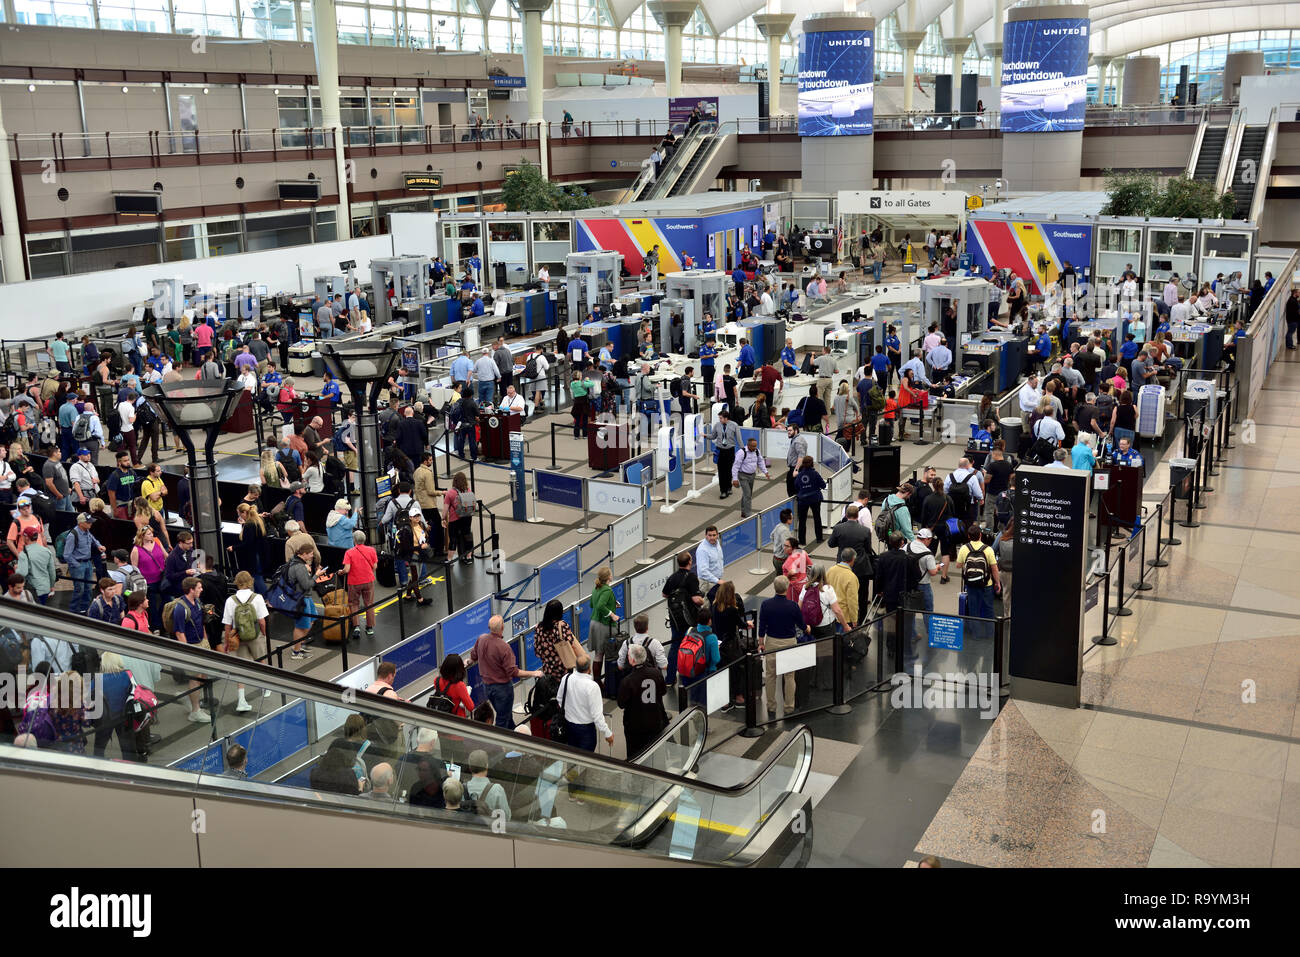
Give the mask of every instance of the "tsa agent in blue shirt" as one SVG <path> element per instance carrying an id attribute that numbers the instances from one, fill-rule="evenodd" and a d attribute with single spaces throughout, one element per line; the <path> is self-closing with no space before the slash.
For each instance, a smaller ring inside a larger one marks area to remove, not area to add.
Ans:
<path id="1" fill-rule="evenodd" d="M 1170 323 L 1165 319 L 1160 322 L 1156 327 L 1156 331 L 1162 333 L 1169 333 L 1170 329 Z"/>
<path id="2" fill-rule="evenodd" d="M 1139 347 L 1132 334 L 1129 334 L 1120 349 L 1120 355 L 1124 365 L 1128 367 L 1139 351 Z"/>
<path id="3" fill-rule="evenodd" d="M 883 346 L 877 346 L 876 351 L 871 358 L 871 366 L 877 381 L 882 389 L 886 388 L 889 381 L 890 363 Z"/>
<path id="4" fill-rule="evenodd" d="M 757 362 L 756 354 L 752 346 L 745 340 L 741 340 L 742 344 L 740 350 L 738 359 L 740 368 L 739 373 L 740 378 L 747 378 L 752 375 Z"/>
<path id="5" fill-rule="evenodd" d="M 732 278 L 735 285 L 735 293 L 738 298 L 743 295 L 744 285 L 747 280 L 745 272 L 741 267 L 737 266 L 732 273 Z"/>
<path id="6" fill-rule="evenodd" d="M 320 396 L 329 398 L 332 404 L 339 404 L 341 397 L 340 386 L 332 377 L 327 369 L 324 373 L 323 383 L 320 392 Z"/>
<path id="7" fill-rule="evenodd" d="M 611 349 L 608 343 L 601 347 L 598 358 L 598 363 L 602 369 L 611 369 L 614 362 Z"/>
<path id="8" fill-rule="evenodd" d="M 476 278 L 481 274 L 482 264 L 480 257 L 476 255 L 471 257 L 468 261 L 469 268 L 472 270 L 472 275 Z"/>
<path id="9" fill-rule="evenodd" d="M 1050 355 L 1052 350 L 1050 334 L 1045 331 L 1039 335 L 1035 343 L 1036 347 L 1036 358 L 1045 362 Z"/>
<path id="10" fill-rule="evenodd" d="M 901 365 L 901 343 L 892 326 L 887 328 L 887 333 L 884 339 L 884 344 L 886 348 L 886 354 L 889 361 L 896 371 Z"/>
<path id="11" fill-rule="evenodd" d="M 475 292 L 471 306 L 471 316 L 483 316 L 485 311 L 483 301 L 481 297 L 482 296 Z"/>
<path id="12" fill-rule="evenodd" d="M 713 317 L 710 313 L 706 313 L 700 330 L 701 336 L 707 340 L 716 332 L 716 323 Z"/>
<path id="13" fill-rule="evenodd" d="M 711 395 L 714 379 L 715 359 L 718 353 L 716 347 L 714 338 L 710 335 L 703 346 L 699 349 L 698 355 L 701 365 L 701 369 L 705 384 L 706 394 Z"/>
<path id="14" fill-rule="evenodd" d="M 1139 452 L 1129 446 L 1128 438 L 1122 438 L 1118 449 L 1113 452 L 1112 459 L 1114 464 L 1139 468 L 1143 466 L 1143 459 Z"/>
<path id="15" fill-rule="evenodd" d="M 587 343 L 579 337 L 575 337 L 568 342 L 567 349 L 568 355 L 575 370 L 580 370 L 585 369 L 589 360 L 589 347 Z"/>
<path id="16" fill-rule="evenodd" d="M 787 344 L 782 350 L 780 354 L 782 365 L 781 370 L 783 377 L 798 375 L 798 368 L 796 358 L 796 354 L 794 348 L 789 344 L 790 340 L 787 340 Z"/>

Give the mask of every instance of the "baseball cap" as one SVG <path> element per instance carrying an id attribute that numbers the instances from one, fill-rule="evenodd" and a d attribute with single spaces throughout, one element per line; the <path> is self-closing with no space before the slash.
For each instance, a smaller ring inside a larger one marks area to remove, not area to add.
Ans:
<path id="1" fill-rule="evenodd" d="M 86 448 L 82 447 L 77 450 L 76 453 L 77 456 L 85 455 L 89 455 L 90 451 Z"/>
<path id="2" fill-rule="evenodd" d="M 78 515 L 77 520 L 78 524 L 92 524 L 93 520 L 90 514 L 83 512 Z"/>
<path id="3" fill-rule="evenodd" d="M 24 536 L 30 539 L 36 539 L 40 534 L 40 529 L 34 526 L 30 526 L 23 529 Z"/>
<path id="4" fill-rule="evenodd" d="M 930 539 L 934 536 L 929 528 L 921 528 L 916 533 L 916 538 L 921 539 Z"/>

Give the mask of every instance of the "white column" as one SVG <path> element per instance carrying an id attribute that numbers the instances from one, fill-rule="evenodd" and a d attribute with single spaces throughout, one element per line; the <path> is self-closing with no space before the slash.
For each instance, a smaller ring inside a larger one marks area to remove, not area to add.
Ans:
<path id="1" fill-rule="evenodd" d="M 916 52 L 925 37 L 925 31 L 898 31 L 895 35 L 898 42 L 903 49 L 904 71 L 903 100 L 903 112 L 908 113 L 912 112 L 915 86 L 915 58 Z"/>
<path id="2" fill-rule="evenodd" d="M 992 55 L 993 59 L 991 72 L 991 102 L 987 109 L 1000 110 L 1001 71 L 1002 67 L 1002 52 L 1004 33 L 1004 0 L 994 0 L 993 42 L 987 45 L 988 52 Z"/>
<path id="3" fill-rule="evenodd" d="M 340 239 L 351 239 L 351 224 L 348 177 L 344 153 L 344 135 L 341 124 L 339 94 L 338 49 L 336 8 L 334 0 L 313 0 L 311 7 L 313 26 L 313 44 L 321 103 L 321 127 L 331 132 L 334 142 L 335 163 L 339 203 L 336 221 L 336 236 Z"/>
<path id="4" fill-rule="evenodd" d="M 759 32 L 767 41 L 767 59 L 769 102 L 769 115 L 774 116 L 787 115 L 780 106 L 781 62 L 781 47 L 782 41 L 794 20 L 794 14 L 767 13 L 754 15 L 753 20 Z"/>
<path id="5" fill-rule="evenodd" d="M 540 167 L 543 177 L 549 178 L 549 162 L 544 115 L 544 97 L 543 14 L 551 7 L 552 0 L 512 0 L 521 17 L 523 33 L 524 57 L 524 67 L 528 105 L 528 124 L 536 126 L 539 131 L 539 145 Z"/>
<path id="6" fill-rule="evenodd" d="M 665 30 L 665 64 L 667 95 L 670 99 L 681 95 L 682 69 L 682 35 L 684 27 L 688 24 L 698 5 L 697 0 L 652 0 L 647 5 L 657 24 Z"/>
<path id="7" fill-rule="evenodd" d="M 27 277 L 17 208 L 15 187 L 12 170 L 7 131 L 4 127 L 2 114 L 0 117 L 0 225 L 3 229 L 3 234 L 0 238 L 0 257 L 3 261 L 5 282 L 25 281 Z"/>

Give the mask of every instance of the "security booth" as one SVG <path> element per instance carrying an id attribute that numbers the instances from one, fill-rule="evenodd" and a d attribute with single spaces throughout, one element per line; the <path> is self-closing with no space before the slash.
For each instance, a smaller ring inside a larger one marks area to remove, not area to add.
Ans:
<path id="1" fill-rule="evenodd" d="M 966 343 L 981 338 L 988 329 L 989 307 L 992 285 L 981 278 L 949 276 L 924 280 L 920 283 L 921 325 L 927 331 L 932 324 L 937 324 L 954 356 L 953 371 L 963 369 L 963 349 Z"/>
<path id="2" fill-rule="evenodd" d="M 346 277 L 341 275 L 321 275 L 313 278 L 315 294 L 317 298 L 323 300 L 332 299 L 335 294 L 347 295 L 348 291 L 346 287 Z"/>
<path id="3" fill-rule="evenodd" d="M 598 306 L 602 312 L 620 295 L 620 274 L 623 258 L 621 253 L 610 250 L 599 250 L 590 252 L 571 253 L 566 257 L 565 268 L 567 322 L 582 323 L 589 312 L 596 312 Z"/>
<path id="4" fill-rule="evenodd" d="M 686 319 L 679 334 L 674 337 L 671 349 L 668 340 L 661 337 L 662 350 L 689 355 L 695 353 L 703 342 L 702 337 L 696 331 L 702 323 L 705 313 L 710 313 L 719 324 L 724 323 L 728 291 L 732 284 L 731 276 L 719 270 L 687 270 L 668 274 L 664 277 L 665 287 L 664 298 L 690 304 L 693 308 L 681 310 Z M 661 331 L 663 310 L 661 305 Z"/>
<path id="5" fill-rule="evenodd" d="M 392 258 L 371 259 L 372 291 L 371 300 L 375 310 L 373 325 L 378 326 L 391 322 L 394 317 L 389 302 L 388 290 L 391 286 L 399 303 L 422 299 L 425 295 L 424 270 L 427 261 L 423 257 L 404 256 Z"/>

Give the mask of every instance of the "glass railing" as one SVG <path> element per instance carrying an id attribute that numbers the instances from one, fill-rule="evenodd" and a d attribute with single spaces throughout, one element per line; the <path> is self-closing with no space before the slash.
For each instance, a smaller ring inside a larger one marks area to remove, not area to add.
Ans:
<path id="1" fill-rule="evenodd" d="M 708 725 L 702 712 L 692 709 L 680 715 L 634 764 L 363 692 L 253 664 L 236 657 L 114 628 L 92 628 L 76 616 L 31 605 L 0 602 L 0 636 L 22 640 L 31 650 L 26 669 L 51 670 L 52 720 L 45 720 L 39 695 L 27 695 L 20 731 L 40 741 L 31 766 L 120 785 L 138 782 L 203 794 L 234 794 L 310 807 L 397 816 L 494 834 L 537 836 L 706 863 L 739 863 L 787 797 L 800 793 L 810 769 L 813 737 L 803 726 L 786 733 L 768 760 L 746 781 L 724 788 L 690 776 L 702 753 Z M 134 717 L 127 711 L 130 678 L 156 695 L 157 705 Z M 28 755 L 25 748 L 3 749 L 3 765 L 21 769 Z"/>

